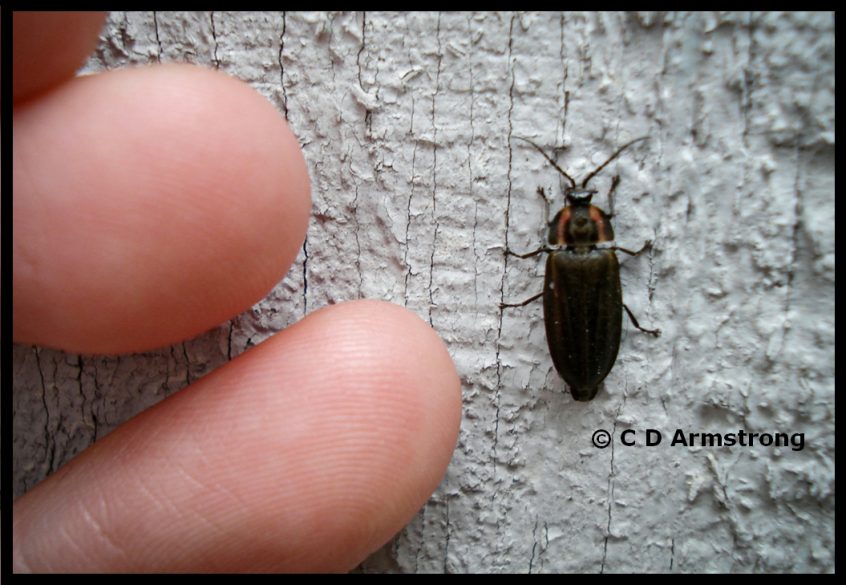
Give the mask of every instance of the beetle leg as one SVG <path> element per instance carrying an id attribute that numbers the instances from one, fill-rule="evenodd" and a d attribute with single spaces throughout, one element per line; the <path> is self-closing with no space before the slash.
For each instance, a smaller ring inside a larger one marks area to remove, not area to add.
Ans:
<path id="1" fill-rule="evenodd" d="M 639 251 L 634 252 L 625 248 L 614 246 L 610 249 L 623 252 L 632 256 L 636 256 L 649 249 L 652 247 L 652 240 L 647 240 Z"/>
<path id="2" fill-rule="evenodd" d="M 537 193 L 543 198 L 545 205 L 545 222 L 547 225 L 549 224 L 550 208 L 551 205 L 549 200 L 546 195 L 545 191 L 543 187 L 539 186 L 537 189 Z"/>
<path id="3" fill-rule="evenodd" d="M 652 335 L 656 337 L 660 336 L 661 332 L 659 329 L 650 330 L 644 328 L 640 326 L 637 320 L 634 315 L 628 307 L 624 303 L 623 306 L 629 317 L 636 328 L 645 333 Z"/>
<path id="4" fill-rule="evenodd" d="M 613 177 L 611 186 L 607 195 L 609 212 L 606 216 L 610 219 L 614 217 L 614 203 L 613 196 L 616 189 L 620 181 L 620 175 L 618 174 Z"/>
<path id="5" fill-rule="evenodd" d="M 547 246 L 544 246 L 536 250 L 523 254 L 519 254 L 512 251 L 506 248 L 505 250 L 505 254 L 515 256 L 522 259 L 528 258 L 539 254 L 543 252 L 550 252 L 555 251 Z"/>
<path id="6" fill-rule="evenodd" d="M 539 299 L 543 294 L 543 290 L 542 292 L 520 303 L 508 304 L 510 303 L 500 303 L 500 309 L 508 308 L 521 307 L 526 305 L 533 301 Z"/>

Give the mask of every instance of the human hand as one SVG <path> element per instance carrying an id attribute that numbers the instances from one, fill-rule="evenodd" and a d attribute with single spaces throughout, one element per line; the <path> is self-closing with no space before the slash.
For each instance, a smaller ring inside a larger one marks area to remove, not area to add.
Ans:
<path id="1" fill-rule="evenodd" d="M 413 313 L 388 303 L 359 300 L 318 311 L 118 428 L 16 501 L 13 512 L 13 563 L 16 571 L 333 571 L 350 569 L 407 524 L 442 479 L 456 441 L 460 412 L 459 384 L 453 364 L 437 335 Z M 299 146 L 277 111 L 246 85 L 214 71 L 188 66 L 143 67 L 72 79 L 72 74 L 95 44 L 102 16 L 14 14 L 14 231 L 14 340 L 85 353 L 116 353 L 147 350 L 191 337 L 249 308 L 284 276 L 302 244 L 310 210 L 308 176 Z"/>

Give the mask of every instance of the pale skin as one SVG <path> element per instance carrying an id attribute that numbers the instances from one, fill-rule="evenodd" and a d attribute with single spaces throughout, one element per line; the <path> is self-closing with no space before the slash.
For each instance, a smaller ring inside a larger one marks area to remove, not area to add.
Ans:
<path id="1" fill-rule="evenodd" d="M 406 309 L 383 302 L 356 301 L 318 311 L 118 428 L 18 499 L 13 508 L 13 569 L 19 572 L 88 571 L 347 571 L 385 543 L 415 515 L 442 479 L 457 439 L 461 403 L 458 376 L 443 343 L 429 326 Z M 14 14 L 14 309 L 14 340 L 73 352 L 114 354 L 155 349 L 195 336 L 248 309 L 284 276 L 302 244 L 310 212 L 309 176 L 299 144 L 277 110 L 245 84 L 217 72 L 185 65 L 160 65 L 73 79 L 73 72 L 95 46 L 103 15 Z"/>

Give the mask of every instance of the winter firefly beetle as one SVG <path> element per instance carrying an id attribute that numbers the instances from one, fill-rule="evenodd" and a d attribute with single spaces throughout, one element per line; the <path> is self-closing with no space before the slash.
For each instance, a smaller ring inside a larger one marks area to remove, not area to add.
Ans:
<path id="1" fill-rule="evenodd" d="M 529 140 L 520 138 L 536 149 L 570 184 L 564 190 L 567 205 L 557 213 L 549 224 L 548 245 L 526 254 L 517 254 L 506 248 L 506 254 L 527 258 L 544 252 L 549 254 L 546 261 L 544 291 L 523 302 L 514 304 L 501 303 L 502 308 L 524 306 L 542 296 L 547 341 L 555 368 L 570 387 L 573 398 L 578 401 L 588 401 L 594 398 L 600 385 L 612 368 L 619 349 L 623 308 L 638 329 L 654 336 L 660 335 L 660 331 L 642 328 L 623 301 L 616 250 L 635 256 L 652 245 L 648 240 L 637 253 L 612 245 L 600 248 L 598 244 L 613 243 L 614 235 L 610 220 L 613 215 L 613 194 L 620 180 L 619 174 L 614 177 L 608 195 L 610 212 L 606 213 L 590 203 L 597 190 L 587 188 L 589 181 L 627 148 L 648 137 L 642 137 L 624 144 L 583 180 L 580 187 L 542 148 Z M 538 192 L 550 206 L 543 189 L 539 187 Z"/>

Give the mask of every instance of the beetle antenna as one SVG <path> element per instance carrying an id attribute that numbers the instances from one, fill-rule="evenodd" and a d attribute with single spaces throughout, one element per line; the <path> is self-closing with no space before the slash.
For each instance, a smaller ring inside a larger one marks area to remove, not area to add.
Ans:
<path id="1" fill-rule="evenodd" d="M 650 136 L 644 136 L 630 141 L 622 146 L 616 151 L 603 163 L 587 176 L 582 183 L 581 187 L 585 188 L 590 180 L 625 150 L 630 146 L 637 142 L 648 139 Z"/>
<path id="2" fill-rule="evenodd" d="M 525 138 L 517 136 L 513 137 L 528 143 L 541 153 L 552 166 L 560 173 L 569 180 L 571 184 L 571 188 L 576 188 L 576 183 L 573 178 L 568 175 L 565 171 L 561 169 L 558 165 L 552 158 L 548 156 L 542 148 L 533 142 Z"/>

